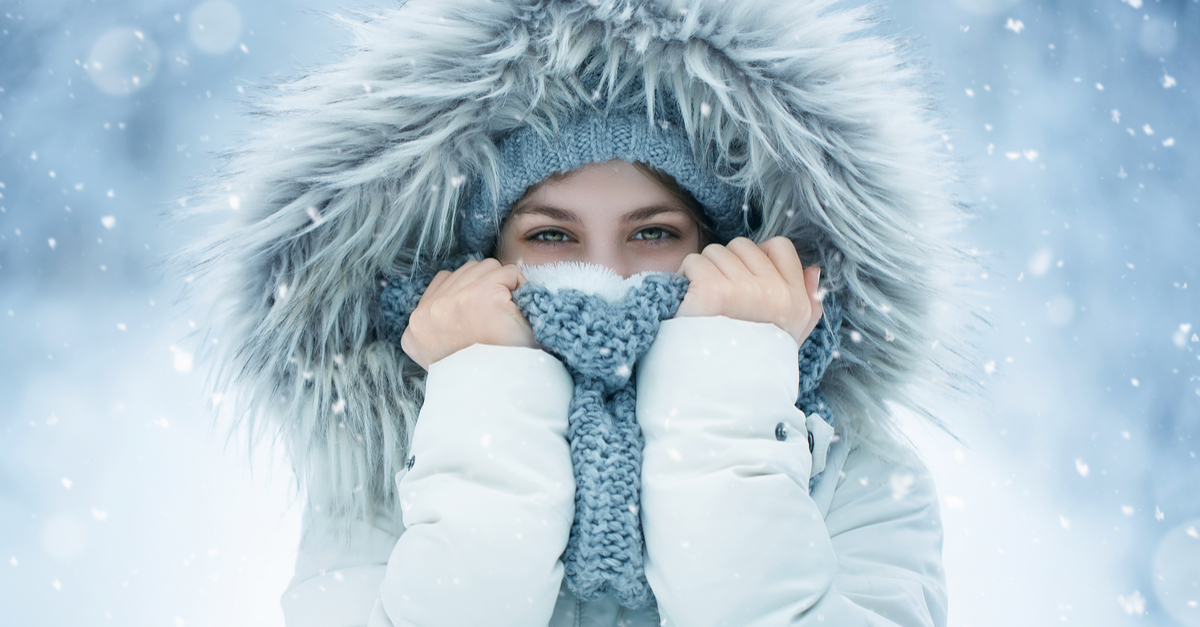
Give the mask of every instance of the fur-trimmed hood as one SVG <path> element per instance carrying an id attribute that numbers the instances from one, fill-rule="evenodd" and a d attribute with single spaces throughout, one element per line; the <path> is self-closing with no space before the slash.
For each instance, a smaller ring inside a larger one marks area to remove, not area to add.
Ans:
<path id="1" fill-rule="evenodd" d="M 467 189 L 497 175 L 497 140 L 528 124 L 550 131 L 575 110 L 618 102 L 671 103 L 694 148 L 752 198 L 746 217 L 758 242 L 781 233 L 793 239 L 806 265 L 821 265 L 824 288 L 843 304 L 841 350 L 821 382 L 841 428 L 878 443 L 895 441 L 891 403 L 921 409 L 911 390 L 916 386 L 952 391 L 971 385 L 962 335 L 936 321 L 931 311 L 963 307 L 961 284 L 974 259 L 944 237 L 965 215 L 945 191 L 950 173 L 914 67 L 897 55 L 898 42 L 866 33 L 872 25 L 861 10 L 836 10 L 828 0 L 411 0 L 344 20 L 355 39 L 341 61 L 288 82 L 260 106 L 262 127 L 233 154 L 202 210 L 232 211 L 227 227 L 198 247 L 200 272 L 220 286 L 225 299 L 210 327 L 218 340 L 214 381 L 227 406 L 255 435 L 268 434 L 285 441 L 298 477 L 316 505 L 362 518 L 397 515 L 393 477 L 400 468 L 422 400 L 424 374 L 380 330 L 379 293 L 385 278 L 412 272 L 415 264 L 449 253 L 455 242 L 455 220 Z M 589 90 L 580 77 L 598 75 L 601 88 Z"/>

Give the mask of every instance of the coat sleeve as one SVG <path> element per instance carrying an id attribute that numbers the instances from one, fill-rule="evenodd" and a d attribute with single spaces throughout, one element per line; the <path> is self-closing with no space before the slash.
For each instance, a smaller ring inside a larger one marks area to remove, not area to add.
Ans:
<path id="1" fill-rule="evenodd" d="M 732 625 L 944 626 L 946 601 L 941 563 L 941 528 L 935 492 L 927 472 L 917 466 L 890 464 L 857 448 L 849 454 L 826 517 L 808 493 L 812 462 L 803 413 L 794 406 L 798 394 L 797 347 L 793 339 L 775 326 L 714 317 L 674 319 L 664 322 L 654 345 L 639 365 L 637 414 L 646 439 L 643 473 L 642 517 L 647 553 L 646 572 L 666 625 L 685 627 Z"/>
<path id="2" fill-rule="evenodd" d="M 411 441 L 410 468 L 397 477 L 404 529 L 392 550 L 367 624 L 371 627 L 424 627 L 473 625 L 520 626 L 548 624 L 564 577 L 562 558 L 574 513 L 574 479 L 566 437 L 567 413 L 574 386 L 563 364 L 542 350 L 475 345 L 433 364 L 429 370 L 424 404 Z"/>
<path id="3" fill-rule="evenodd" d="M 280 600 L 286 627 L 363 627 L 378 597 L 379 585 L 383 578 L 388 558 L 398 538 L 398 532 L 390 521 L 381 518 L 372 524 L 359 520 L 352 521 L 348 535 L 344 534 L 339 522 L 309 504 L 302 514 L 302 534 L 293 578 Z"/>

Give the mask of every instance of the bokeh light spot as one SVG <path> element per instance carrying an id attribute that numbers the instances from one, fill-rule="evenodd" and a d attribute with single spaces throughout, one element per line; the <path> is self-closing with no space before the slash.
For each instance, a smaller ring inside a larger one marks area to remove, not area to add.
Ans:
<path id="1" fill-rule="evenodd" d="M 1176 622 L 1187 627 L 1200 627 L 1200 558 L 1200 519 L 1193 519 L 1180 525 L 1165 535 L 1160 542 L 1154 558 L 1152 577 L 1155 595 L 1163 608 Z"/>
<path id="2" fill-rule="evenodd" d="M 203 52 L 215 55 L 224 54 L 235 47 L 241 35 L 242 27 L 242 17 L 236 6 L 224 0 L 208 0 L 195 8 L 188 17 L 188 32 L 192 43 Z"/>
<path id="3" fill-rule="evenodd" d="M 128 27 L 119 27 L 107 31 L 93 45 L 86 68 L 90 79 L 101 91 L 113 95 L 127 95 L 144 88 L 152 81 L 157 72 L 160 59 L 159 47 L 144 32 Z"/>

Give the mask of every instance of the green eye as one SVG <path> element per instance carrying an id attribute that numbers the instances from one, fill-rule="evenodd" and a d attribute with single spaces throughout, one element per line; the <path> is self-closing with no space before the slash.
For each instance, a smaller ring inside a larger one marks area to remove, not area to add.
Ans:
<path id="1" fill-rule="evenodd" d="M 540 232 L 534 235 L 534 239 L 545 242 L 557 243 L 565 241 L 567 238 L 564 232 L 549 230 Z"/>
<path id="2" fill-rule="evenodd" d="M 652 227 L 644 229 L 637 232 L 635 239 L 650 241 L 660 240 L 664 238 L 668 235 L 664 229 L 655 227 Z"/>

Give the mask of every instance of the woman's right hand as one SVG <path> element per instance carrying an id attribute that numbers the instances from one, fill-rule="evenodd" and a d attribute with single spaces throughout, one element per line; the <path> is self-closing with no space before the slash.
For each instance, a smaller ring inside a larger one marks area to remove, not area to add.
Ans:
<path id="1" fill-rule="evenodd" d="M 453 272 L 441 271 L 434 278 L 424 293 L 410 319 L 401 341 L 403 351 L 427 371 L 430 365 L 460 350 L 476 344 L 504 346 L 536 347 L 530 326 L 512 299 L 512 291 L 526 282 L 517 265 L 502 265 L 495 259 L 490 258 L 480 261 L 469 261 Z"/>

